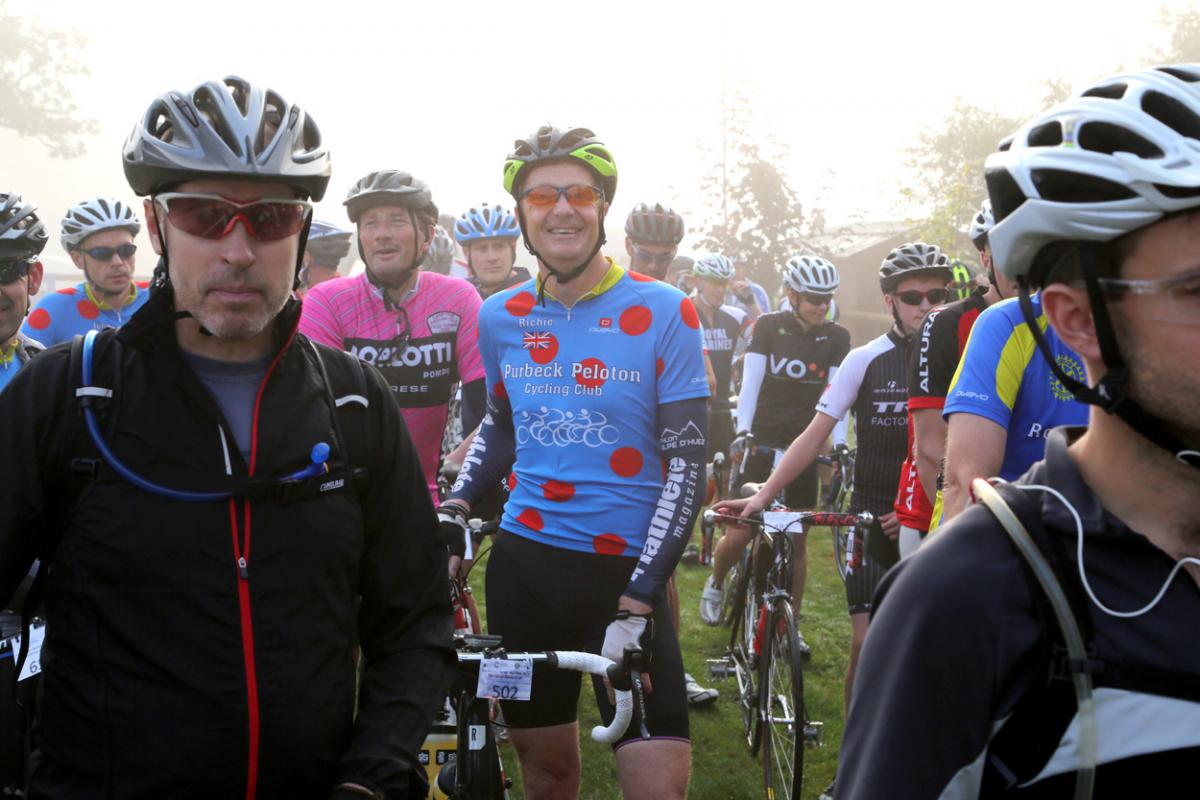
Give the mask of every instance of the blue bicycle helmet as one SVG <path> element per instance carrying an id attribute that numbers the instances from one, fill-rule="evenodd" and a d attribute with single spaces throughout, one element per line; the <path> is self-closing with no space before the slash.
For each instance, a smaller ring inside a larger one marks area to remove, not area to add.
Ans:
<path id="1" fill-rule="evenodd" d="M 463 244 L 484 239 L 497 238 L 516 239 L 520 237 L 520 229 L 514 215 L 500 206 L 490 206 L 486 203 L 478 207 L 474 207 L 463 213 L 460 219 L 456 220 L 454 228 L 454 237 L 458 243 Z"/>

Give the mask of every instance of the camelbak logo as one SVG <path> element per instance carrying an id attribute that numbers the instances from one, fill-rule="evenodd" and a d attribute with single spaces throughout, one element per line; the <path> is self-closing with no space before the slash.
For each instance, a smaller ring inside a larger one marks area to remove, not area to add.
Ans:
<path id="1" fill-rule="evenodd" d="M 320 491 L 324 492 L 336 489 L 342 488 L 345 483 L 344 479 L 335 479 L 337 480 L 328 481 L 321 484 Z"/>

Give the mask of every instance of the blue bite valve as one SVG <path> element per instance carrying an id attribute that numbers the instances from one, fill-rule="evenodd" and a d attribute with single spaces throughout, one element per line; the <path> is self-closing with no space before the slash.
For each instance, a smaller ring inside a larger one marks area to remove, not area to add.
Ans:
<path id="1" fill-rule="evenodd" d="M 329 444 L 323 442 L 319 442 L 312 447 L 310 458 L 314 465 L 324 465 L 328 459 L 331 451 Z"/>

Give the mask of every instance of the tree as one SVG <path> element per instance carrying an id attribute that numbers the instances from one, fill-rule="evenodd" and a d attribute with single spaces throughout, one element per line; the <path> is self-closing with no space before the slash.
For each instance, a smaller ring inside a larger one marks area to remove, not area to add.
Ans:
<path id="1" fill-rule="evenodd" d="M 900 192 L 904 199 L 924 212 L 922 217 L 911 221 L 919 236 L 940 246 L 953 257 L 974 259 L 975 253 L 963 234 L 986 195 L 984 180 L 984 162 L 1003 138 L 1014 133 L 1019 125 L 1039 111 L 1069 98 L 1071 86 L 1062 77 L 1047 80 L 1040 104 L 1012 117 L 973 105 L 959 98 L 951 115 L 949 127 L 942 125 L 922 131 L 909 151 L 909 166 L 914 179 Z M 1160 12 L 1160 26 L 1170 34 L 1168 47 L 1151 51 L 1145 60 L 1163 63 L 1200 60 L 1200 11 L 1164 12 Z"/>
<path id="2" fill-rule="evenodd" d="M 700 196 L 704 198 L 700 224 L 692 230 L 702 236 L 699 246 L 712 252 L 747 254 L 752 279 L 773 288 L 777 282 L 776 268 L 796 251 L 806 233 L 806 219 L 803 206 L 780 166 L 786 159 L 786 148 L 769 135 L 762 135 L 755 130 L 751 104 L 739 92 L 722 97 L 722 153 L 714 168 L 701 179 Z M 711 148 L 700 147 L 704 158 L 714 158 Z M 813 220 L 823 225 L 823 216 Z"/>
<path id="3" fill-rule="evenodd" d="M 86 137 L 97 132 L 96 122 L 81 115 L 68 86 L 71 78 L 90 74 L 87 66 L 72 55 L 80 50 L 84 40 L 80 33 L 56 31 L 32 20 L 18 16 L 9 9 L 7 0 L 0 0 L 0 51 L 5 55 L 0 61 L 0 127 L 12 129 L 20 135 L 37 138 L 54 157 L 76 157 L 84 152 Z"/>

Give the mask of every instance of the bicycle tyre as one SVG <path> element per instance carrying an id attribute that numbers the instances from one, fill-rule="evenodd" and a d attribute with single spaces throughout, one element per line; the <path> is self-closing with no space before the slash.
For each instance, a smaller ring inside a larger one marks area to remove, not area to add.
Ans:
<path id="1" fill-rule="evenodd" d="M 789 599 L 780 599 L 774 604 L 769 621 L 769 643 L 760 658 L 760 689 L 759 702 L 763 712 L 762 759 L 765 797 L 773 799 L 790 800 L 800 797 L 803 780 L 804 754 L 804 731 L 807 720 L 803 695 L 803 679 L 799 641 L 792 605 Z"/>
<path id="2" fill-rule="evenodd" d="M 829 511 L 837 513 L 845 513 L 849 510 L 851 496 L 853 492 L 854 450 L 847 457 L 843 462 L 839 462 L 839 478 L 835 481 L 838 485 L 838 493 Z M 842 526 L 831 526 L 831 533 L 836 567 L 840 578 L 844 583 L 847 577 L 847 563 L 846 554 L 848 539 L 853 533 L 853 528 Z"/>
<path id="3" fill-rule="evenodd" d="M 723 624 L 729 624 L 731 628 L 730 645 L 731 650 L 737 643 L 740 635 L 739 625 L 742 608 L 742 599 L 744 595 L 744 587 L 742 583 L 742 577 L 746 572 L 746 560 L 744 555 L 729 570 L 722 587 L 722 614 L 721 619 Z"/>
<path id="4" fill-rule="evenodd" d="M 738 645 L 741 649 L 743 662 L 746 667 L 747 697 L 743 705 L 743 725 L 747 743 L 752 757 L 757 756 L 763 736 L 763 729 L 760 698 L 761 692 L 761 681 L 756 686 L 755 679 L 759 672 L 758 666 L 762 659 L 761 647 L 755 647 L 762 610 L 762 603 L 756 577 L 758 570 L 754 555 L 748 555 L 744 565 L 746 575 L 742 591 L 741 636 Z M 747 553 L 753 553 L 756 543 L 752 541 Z"/>

